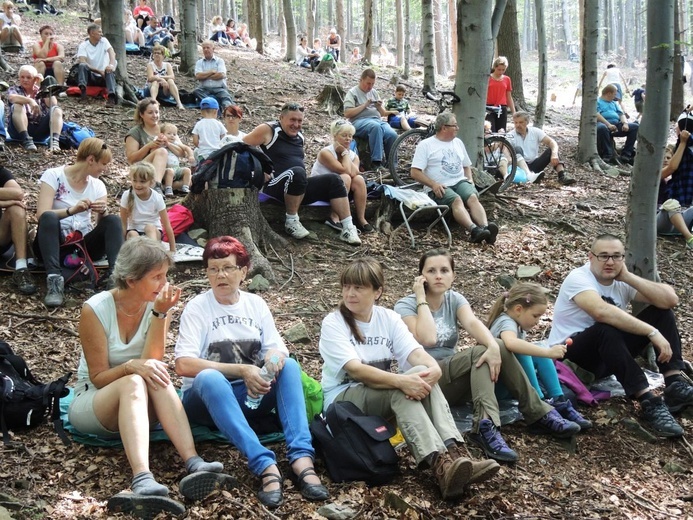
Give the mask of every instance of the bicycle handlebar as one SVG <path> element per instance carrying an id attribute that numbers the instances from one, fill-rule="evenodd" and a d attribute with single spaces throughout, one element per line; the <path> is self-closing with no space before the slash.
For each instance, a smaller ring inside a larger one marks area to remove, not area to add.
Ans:
<path id="1" fill-rule="evenodd" d="M 439 92 L 440 96 L 436 97 L 431 91 L 425 92 L 425 97 L 430 100 L 436 102 L 440 101 L 446 97 L 451 97 L 450 101 L 452 104 L 459 103 L 461 100 L 459 96 L 455 92 L 451 91 L 443 91 Z"/>

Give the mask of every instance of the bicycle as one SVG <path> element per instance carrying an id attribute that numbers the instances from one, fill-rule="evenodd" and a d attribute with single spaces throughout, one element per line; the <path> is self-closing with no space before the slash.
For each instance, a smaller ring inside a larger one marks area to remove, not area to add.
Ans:
<path id="1" fill-rule="evenodd" d="M 428 128 L 414 128 L 400 134 L 394 142 L 390 153 L 389 168 L 393 181 L 399 186 L 405 186 L 415 184 L 410 174 L 412 162 L 416 147 L 422 140 L 435 135 L 434 125 L 430 124 Z M 512 144 L 501 134 L 490 134 L 484 137 L 484 170 L 503 183 L 498 188 L 499 192 L 503 191 L 511 185 L 517 168 L 517 158 Z M 438 115 L 451 109 L 453 105 L 461 100 L 453 91 L 441 91 L 439 98 L 429 92 L 425 93 L 426 98 L 438 104 Z"/>

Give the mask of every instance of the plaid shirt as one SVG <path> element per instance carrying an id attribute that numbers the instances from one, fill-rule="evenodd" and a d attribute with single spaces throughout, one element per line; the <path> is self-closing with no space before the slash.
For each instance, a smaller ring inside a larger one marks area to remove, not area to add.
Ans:
<path id="1" fill-rule="evenodd" d="M 684 207 L 688 207 L 693 206 L 693 152 L 690 147 L 693 147 L 693 138 L 689 138 L 688 146 L 685 150 L 678 169 L 672 174 L 671 179 L 666 185 L 665 192 L 665 199 L 675 199 Z M 678 147 L 678 139 L 676 145 Z"/>
<path id="2" fill-rule="evenodd" d="M 27 92 L 19 85 L 11 87 L 8 91 L 8 95 L 18 95 L 28 97 L 34 99 L 38 104 L 40 109 L 38 114 L 35 114 L 30 108 L 29 104 L 24 104 L 24 111 L 26 112 L 29 123 L 36 123 L 49 113 L 49 108 L 46 104 L 46 98 L 41 98 L 40 100 L 36 100 L 36 96 L 40 89 L 38 85 L 35 84 L 31 92 Z M 8 112 L 12 115 L 12 108 L 15 103 L 10 103 Z"/>

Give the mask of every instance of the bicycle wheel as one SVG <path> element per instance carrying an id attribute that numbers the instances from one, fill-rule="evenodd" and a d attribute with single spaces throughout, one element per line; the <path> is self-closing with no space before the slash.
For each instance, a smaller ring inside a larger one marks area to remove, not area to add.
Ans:
<path id="1" fill-rule="evenodd" d="M 513 146 L 505 137 L 497 135 L 484 138 L 484 170 L 502 183 L 497 192 L 503 192 L 512 185 L 517 167 L 517 157 Z"/>
<path id="2" fill-rule="evenodd" d="M 415 182 L 410 175 L 411 166 L 415 150 L 420 141 L 430 136 L 429 130 L 424 128 L 415 128 L 407 131 L 399 135 L 393 144 L 390 152 L 389 167 L 392 177 L 397 186 L 401 186 L 411 184 Z"/>

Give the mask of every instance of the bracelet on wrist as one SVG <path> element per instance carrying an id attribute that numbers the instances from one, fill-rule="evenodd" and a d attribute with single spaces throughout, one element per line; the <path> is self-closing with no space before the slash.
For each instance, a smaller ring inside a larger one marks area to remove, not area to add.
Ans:
<path id="1" fill-rule="evenodd" d="M 67 217 L 72 216 L 70 212 L 70 208 L 69 206 L 66 210 L 66 215 L 69 216 Z"/>
<path id="2" fill-rule="evenodd" d="M 430 307 L 428 302 L 424 301 L 424 302 L 417 303 L 416 309 L 417 309 L 418 312 L 419 307 L 424 306 Z"/>
<path id="3" fill-rule="evenodd" d="M 152 311 L 153 316 L 154 316 L 159 319 L 164 320 L 165 320 L 167 316 L 167 312 L 159 312 L 152 308 L 151 313 Z"/>

